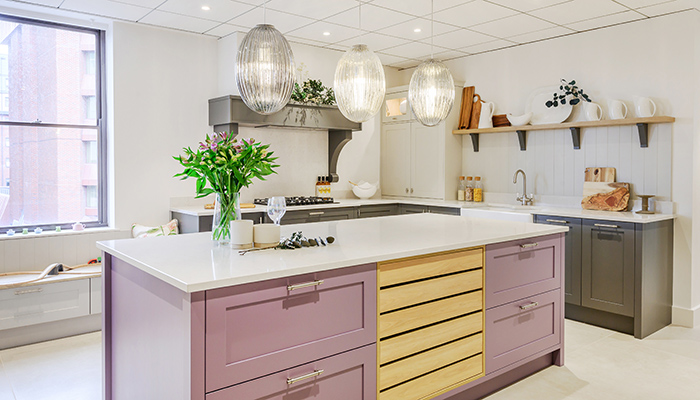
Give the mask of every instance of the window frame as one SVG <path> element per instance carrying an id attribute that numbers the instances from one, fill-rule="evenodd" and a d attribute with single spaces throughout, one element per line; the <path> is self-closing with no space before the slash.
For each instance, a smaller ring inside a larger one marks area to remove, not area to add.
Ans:
<path id="1" fill-rule="evenodd" d="M 98 217 L 96 221 L 82 222 L 87 228 L 107 227 L 109 223 L 108 218 L 108 182 L 107 163 L 108 154 L 107 141 L 106 94 L 106 32 L 103 30 L 29 18 L 14 16 L 0 13 L 0 20 L 17 23 L 33 25 L 79 32 L 95 36 L 95 80 L 96 116 L 95 125 L 46 123 L 39 121 L 34 122 L 0 121 L 0 125 L 11 126 L 24 126 L 50 128 L 54 127 L 61 128 L 95 129 L 97 137 L 97 173 L 98 179 L 97 192 L 98 196 L 97 203 Z M 72 229 L 72 223 L 50 223 L 46 224 L 0 226 L 0 234 L 4 234 L 10 229 L 20 231 L 24 228 L 34 228 L 39 227 L 45 230 L 52 230 L 56 227 L 63 229 Z"/>

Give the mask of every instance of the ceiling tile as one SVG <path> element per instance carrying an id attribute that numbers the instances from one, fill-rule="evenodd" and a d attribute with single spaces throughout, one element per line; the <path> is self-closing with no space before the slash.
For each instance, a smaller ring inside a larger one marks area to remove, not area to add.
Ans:
<path id="1" fill-rule="evenodd" d="M 475 1 L 476 0 L 434 0 L 434 12 L 436 12 L 440 11 L 460 5 L 464 3 Z M 425 15 L 429 15 L 429 10 Z"/>
<path id="2" fill-rule="evenodd" d="M 441 22 L 463 27 L 468 27 L 479 24 L 513 15 L 517 13 L 516 11 L 481 0 L 478 0 L 466 3 L 459 6 L 435 13 L 435 20 Z"/>
<path id="3" fill-rule="evenodd" d="M 307 17 L 314 19 L 323 19 L 357 6 L 356 0 L 334 0 L 330 1 L 326 0 L 270 0 L 267 4 L 267 8 Z"/>
<path id="4" fill-rule="evenodd" d="M 466 56 L 469 54 L 467 53 L 455 50 L 449 50 L 444 52 L 438 53 L 435 54 L 435 58 L 442 61 Z"/>
<path id="5" fill-rule="evenodd" d="M 123 3 L 119 3 L 107 0 L 65 0 L 60 7 L 62 9 L 81 12 L 91 14 L 113 18 L 132 21 L 136 21 L 143 17 L 151 11 L 151 9 L 146 8 Z"/>
<path id="6" fill-rule="evenodd" d="M 431 27 L 431 23 L 428 19 L 420 18 L 416 18 L 393 26 L 378 30 L 379 33 L 386 34 L 393 36 L 410 40 L 423 40 L 430 37 Z M 457 27 L 437 22 L 435 22 L 433 28 L 435 35 L 438 35 L 454 31 L 460 29 Z M 419 32 L 415 32 L 416 28 L 421 30 Z"/>
<path id="7" fill-rule="evenodd" d="M 626 6 L 634 9 L 639 8 L 646 7 L 663 3 L 673 2 L 672 1 L 666 0 L 615 0 L 619 3 Z"/>
<path id="8" fill-rule="evenodd" d="M 299 37 L 296 37 L 292 35 L 284 35 L 286 39 L 290 42 L 303 44 L 321 47 L 327 45 L 327 43 L 325 43 L 317 41 Z"/>
<path id="9" fill-rule="evenodd" d="M 123 3 L 133 5 L 154 9 L 164 2 L 164 0 L 111 0 L 111 1 L 119 3 Z"/>
<path id="10" fill-rule="evenodd" d="M 179 14 L 222 22 L 226 22 L 233 18 L 252 10 L 254 6 L 227 0 L 201 0 L 197 1 L 189 0 L 167 0 L 156 9 Z M 205 5 L 211 8 L 207 12 L 201 8 Z"/>
<path id="11" fill-rule="evenodd" d="M 430 2 L 423 0 L 375 0 L 371 4 L 393 10 L 410 14 L 416 16 L 423 16 L 430 13 Z"/>
<path id="12" fill-rule="evenodd" d="M 522 35 L 512 36 L 507 39 L 518 43 L 527 43 L 559 36 L 575 33 L 573 30 L 563 27 L 556 26 L 556 27 L 528 33 Z"/>
<path id="13" fill-rule="evenodd" d="M 507 47 L 515 45 L 513 42 L 499 39 L 493 41 L 489 42 L 466 47 L 459 49 L 461 51 L 466 52 L 471 54 L 480 53 Z"/>
<path id="14" fill-rule="evenodd" d="M 253 5 L 258 6 L 260 6 L 267 2 L 269 0 L 235 0 L 244 3 Z"/>
<path id="15" fill-rule="evenodd" d="M 291 35 L 299 37 L 323 42 L 329 44 L 339 42 L 358 36 L 361 32 L 357 29 L 333 24 L 324 21 L 320 21 L 289 32 Z M 325 31 L 329 33 L 329 35 L 324 35 Z"/>
<path id="16" fill-rule="evenodd" d="M 221 24 L 203 33 L 214 36 L 221 38 L 227 36 L 236 32 L 243 32 L 241 33 L 247 32 L 248 28 L 238 26 L 229 24 Z"/>
<path id="17" fill-rule="evenodd" d="M 516 15 L 472 27 L 471 29 L 483 33 L 496 37 L 504 38 L 555 27 L 556 25 L 526 14 L 516 14 Z"/>
<path id="18" fill-rule="evenodd" d="M 421 64 L 422 61 L 416 60 L 405 60 L 407 61 L 398 62 L 391 65 L 398 68 L 412 68 L 417 66 Z"/>
<path id="19" fill-rule="evenodd" d="M 466 29 L 460 29 L 445 34 L 436 36 L 432 39 L 435 45 L 450 49 L 456 49 L 492 41 L 496 38 Z M 430 38 L 423 40 L 424 43 L 430 43 Z"/>
<path id="20" fill-rule="evenodd" d="M 361 43 L 365 44 L 372 50 L 376 52 L 388 48 L 397 46 L 408 43 L 411 41 L 377 33 L 369 33 L 340 42 L 341 45 L 350 46 Z"/>
<path id="21" fill-rule="evenodd" d="M 38 4 L 38 5 L 54 7 L 58 8 L 59 6 L 64 0 L 25 0 L 25 2 L 32 4 Z"/>
<path id="22" fill-rule="evenodd" d="M 383 65 L 387 65 L 392 66 L 399 63 L 408 61 L 408 59 L 401 57 L 399 57 L 382 53 L 376 53 Z"/>
<path id="23" fill-rule="evenodd" d="M 202 19 L 158 10 L 155 10 L 149 14 L 138 22 L 188 31 L 192 32 L 201 33 L 208 31 L 220 24 L 219 23 L 209 20 Z"/>
<path id="24" fill-rule="evenodd" d="M 570 1 L 572 0 L 487 0 L 487 1 L 520 11 L 526 12 Z"/>
<path id="25" fill-rule="evenodd" d="M 369 31 L 373 31 L 381 29 L 389 25 L 394 25 L 414 18 L 413 16 L 379 7 L 370 5 L 362 6 L 362 30 Z M 326 21 L 359 29 L 359 17 L 358 6 L 326 19 Z"/>
<path id="26" fill-rule="evenodd" d="M 626 11 L 621 13 L 613 14 L 597 18 L 587 20 L 567 25 L 568 27 L 577 31 L 582 31 L 604 27 L 627 22 L 647 18 L 643 15 L 634 11 Z"/>
<path id="27" fill-rule="evenodd" d="M 621 5 L 610 0 L 572 0 L 572 1 L 538 10 L 532 11 L 530 14 L 560 25 L 565 25 L 584 20 L 595 18 L 628 10 L 628 8 Z"/>
<path id="28" fill-rule="evenodd" d="M 236 25 L 246 27 L 249 29 L 264 22 L 264 21 L 275 26 L 280 32 L 285 33 L 297 29 L 315 22 L 312 19 L 300 16 L 285 13 L 273 10 L 267 10 L 265 15 L 265 11 L 261 8 L 258 7 L 244 14 L 232 19 L 226 22 Z"/>
<path id="29" fill-rule="evenodd" d="M 431 53 L 431 46 L 428 44 L 417 42 L 413 42 L 406 44 L 386 49 L 382 52 L 388 54 L 407 58 L 418 59 L 428 59 Z M 432 52 L 436 53 L 446 51 L 447 49 L 435 46 Z"/>
<path id="30" fill-rule="evenodd" d="M 637 9 L 637 11 L 645 15 L 650 17 L 693 8 L 700 10 L 700 5 L 698 5 L 697 0 L 675 0 L 656 5 L 651 6 Z"/>

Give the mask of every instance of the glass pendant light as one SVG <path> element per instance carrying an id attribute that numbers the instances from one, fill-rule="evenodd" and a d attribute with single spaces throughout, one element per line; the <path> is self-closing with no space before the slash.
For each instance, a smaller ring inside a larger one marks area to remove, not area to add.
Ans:
<path id="1" fill-rule="evenodd" d="M 345 53 L 339 61 L 336 68 L 334 80 L 334 88 L 337 104 L 342 114 L 351 121 L 360 123 L 368 120 L 374 116 L 380 109 L 386 93 L 385 75 L 383 67 L 378 57 L 365 44 L 357 44 Z M 360 16 L 359 26 L 361 31 L 361 8 L 362 2 L 360 1 L 359 10 Z"/>
<path id="2" fill-rule="evenodd" d="M 254 112 L 265 115 L 272 114 L 280 110 L 289 102 L 295 81 L 295 70 L 294 57 L 290 45 L 280 32 L 271 25 L 263 23 L 258 25 L 247 33 L 239 47 L 237 57 L 236 83 L 241 97 L 245 104 Z"/>
<path id="3" fill-rule="evenodd" d="M 409 86 L 409 102 L 416 119 L 424 125 L 430 127 L 437 125 L 447 117 L 453 106 L 455 94 L 454 81 L 449 69 L 441 62 L 433 58 L 433 17 L 432 15 L 433 1 L 431 0 L 431 58 L 420 64 L 414 72 L 411 78 Z"/>

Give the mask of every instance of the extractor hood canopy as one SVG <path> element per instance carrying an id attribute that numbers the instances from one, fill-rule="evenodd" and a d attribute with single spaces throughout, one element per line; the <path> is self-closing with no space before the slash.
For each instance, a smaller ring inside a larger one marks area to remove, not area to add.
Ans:
<path id="1" fill-rule="evenodd" d="M 263 127 L 271 127 L 293 129 L 316 130 L 327 131 L 329 136 L 328 144 L 329 148 L 328 158 L 329 168 L 329 175 L 334 183 L 339 180 L 337 173 L 337 163 L 340 152 L 347 142 L 352 139 L 352 131 L 358 131 L 362 129 L 362 124 L 353 122 L 344 117 L 336 106 L 321 106 L 291 103 L 282 108 L 279 112 L 269 115 L 258 114 L 249 109 L 239 96 L 229 95 L 209 100 L 209 125 L 213 126 L 214 132 L 230 132 L 234 135 L 238 134 L 238 126 Z"/>

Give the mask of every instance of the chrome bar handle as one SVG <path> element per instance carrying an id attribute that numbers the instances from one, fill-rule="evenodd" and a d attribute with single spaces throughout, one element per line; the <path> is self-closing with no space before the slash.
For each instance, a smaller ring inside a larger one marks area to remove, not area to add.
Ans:
<path id="1" fill-rule="evenodd" d="M 41 288 L 30 289 L 20 290 L 16 290 L 14 294 L 16 295 L 20 295 L 34 293 L 39 293 L 43 291 L 43 288 L 39 287 Z"/>
<path id="2" fill-rule="evenodd" d="M 322 215 L 326 213 L 322 211 L 318 211 L 320 212 L 309 212 L 309 216 L 320 215 Z"/>
<path id="3" fill-rule="evenodd" d="M 597 223 L 593 225 L 597 227 L 607 228 L 611 228 L 616 229 L 620 227 L 616 225 L 606 224 L 599 224 Z"/>
<path id="4" fill-rule="evenodd" d="M 568 224 L 569 222 L 570 221 L 560 220 L 550 219 L 546 219 L 546 222 L 557 223 L 564 224 Z"/>
<path id="5" fill-rule="evenodd" d="M 521 310 L 526 310 L 535 307 L 539 305 L 538 302 L 531 302 L 530 304 L 524 305 L 519 306 Z"/>
<path id="6" fill-rule="evenodd" d="M 533 248 L 538 246 L 538 243 L 531 243 L 527 244 L 522 244 L 519 246 L 523 249 L 526 249 Z"/>
<path id="7" fill-rule="evenodd" d="M 300 284 L 292 285 L 288 285 L 287 288 L 288 291 L 291 291 L 308 287 L 317 286 L 321 285 L 325 281 L 321 280 L 316 280 L 314 281 Z"/>
<path id="8" fill-rule="evenodd" d="M 325 370 L 316 370 L 312 372 L 295 378 L 288 378 L 287 381 L 287 385 L 291 385 L 297 382 L 304 380 L 321 375 L 324 371 Z"/>

